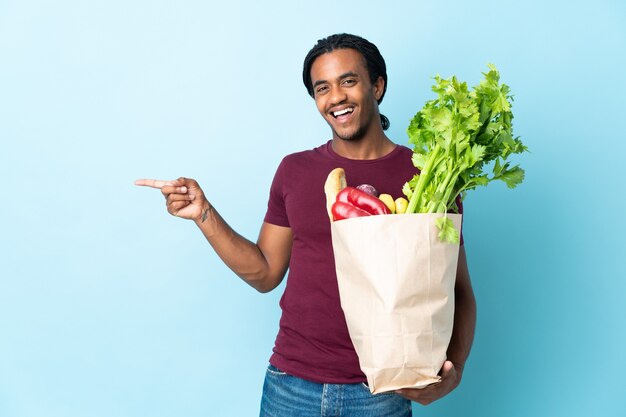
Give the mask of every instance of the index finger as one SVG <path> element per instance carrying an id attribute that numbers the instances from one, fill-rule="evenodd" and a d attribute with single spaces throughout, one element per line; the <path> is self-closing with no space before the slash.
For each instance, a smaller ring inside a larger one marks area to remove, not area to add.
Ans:
<path id="1" fill-rule="evenodd" d="M 152 179 L 139 179 L 134 182 L 135 185 L 140 186 L 144 186 L 161 189 L 164 186 L 168 185 L 172 185 L 172 181 L 167 181 Z"/>

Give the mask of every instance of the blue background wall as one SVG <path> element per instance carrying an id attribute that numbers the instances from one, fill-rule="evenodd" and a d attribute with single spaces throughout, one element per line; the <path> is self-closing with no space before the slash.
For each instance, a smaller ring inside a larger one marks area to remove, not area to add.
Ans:
<path id="1" fill-rule="evenodd" d="M 519 160 L 527 171 L 526 182 L 513 192 L 498 184 L 471 193 L 466 200 L 465 239 L 479 310 L 476 339 L 461 387 L 431 407 L 414 406 L 419 416 L 626 416 L 624 297 L 626 289 L 622 169 L 626 164 L 623 108 L 626 91 L 626 7 L 622 1 L 444 1 L 332 2 L 323 0 L 301 5 L 291 1 L 247 2 L 76 0 L 1 0 L 0 5 L 0 231 L 0 417 L 256 416 L 264 372 L 278 326 L 280 289 L 265 296 L 254 292 L 222 265 L 193 224 L 167 215 L 159 191 L 133 187 L 134 178 L 195 177 L 233 228 L 255 240 L 264 213 L 269 185 L 276 166 L 284 154 L 316 146 L 331 136 L 300 81 L 301 60 L 318 38 L 340 31 L 359 33 L 377 44 L 388 62 L 390 83 L 382 110 L 392 121 L 390 136 L 405 145 L 408 120 L 432 95 L 429 90 L 434 74 L 456 75 L 474 85 L 489 61 L 496 64 L 515 95 L 515 131 L 533 151 Z"/>

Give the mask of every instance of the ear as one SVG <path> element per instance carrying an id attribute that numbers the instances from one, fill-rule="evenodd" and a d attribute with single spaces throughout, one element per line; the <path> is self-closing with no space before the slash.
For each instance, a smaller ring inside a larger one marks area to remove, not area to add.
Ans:
<path id="1" fill-rule="evenodd" d="M 373 85 L 374 90 L 374 94 L 377 101 L 379 101 L 384 91 L 385 82 L 382 76 L 379 76 L 378 78 Z"/>

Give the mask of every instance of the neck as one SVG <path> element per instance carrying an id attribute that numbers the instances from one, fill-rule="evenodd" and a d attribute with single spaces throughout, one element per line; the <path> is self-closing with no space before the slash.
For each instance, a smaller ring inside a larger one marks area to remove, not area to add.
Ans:
<path id="1" fill-rule="evenodd" d="M 396 146 L 381 130 L 379 135 L 364 137 L 358 140 L 344 140 L 337 137 L 333 137 L 332 142 L 333 151 L 339 155 L 346 158 L 358 160 L 368 160 L 381 158 L 391 152 Z"/>

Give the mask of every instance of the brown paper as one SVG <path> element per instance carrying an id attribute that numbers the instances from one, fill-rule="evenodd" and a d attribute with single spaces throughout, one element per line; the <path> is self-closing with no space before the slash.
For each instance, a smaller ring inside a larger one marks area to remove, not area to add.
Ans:
<path id="1" fill-rule="evenodd" d="M 346 318 L 350 335 L 372 394 L 403 388 L 421 388 L 440 380 L 438 373 L 444 362 L 452 331 L 454 311 L 454 291 L 459 245 L 439 241 L 435 219 L 444 214 L 404 214 L 371 216 L 335 221 L 331 226 L 333 247 L 342 308 Z M 461 214 L 447 214 L 459 231 L 461 224 Z"/>

